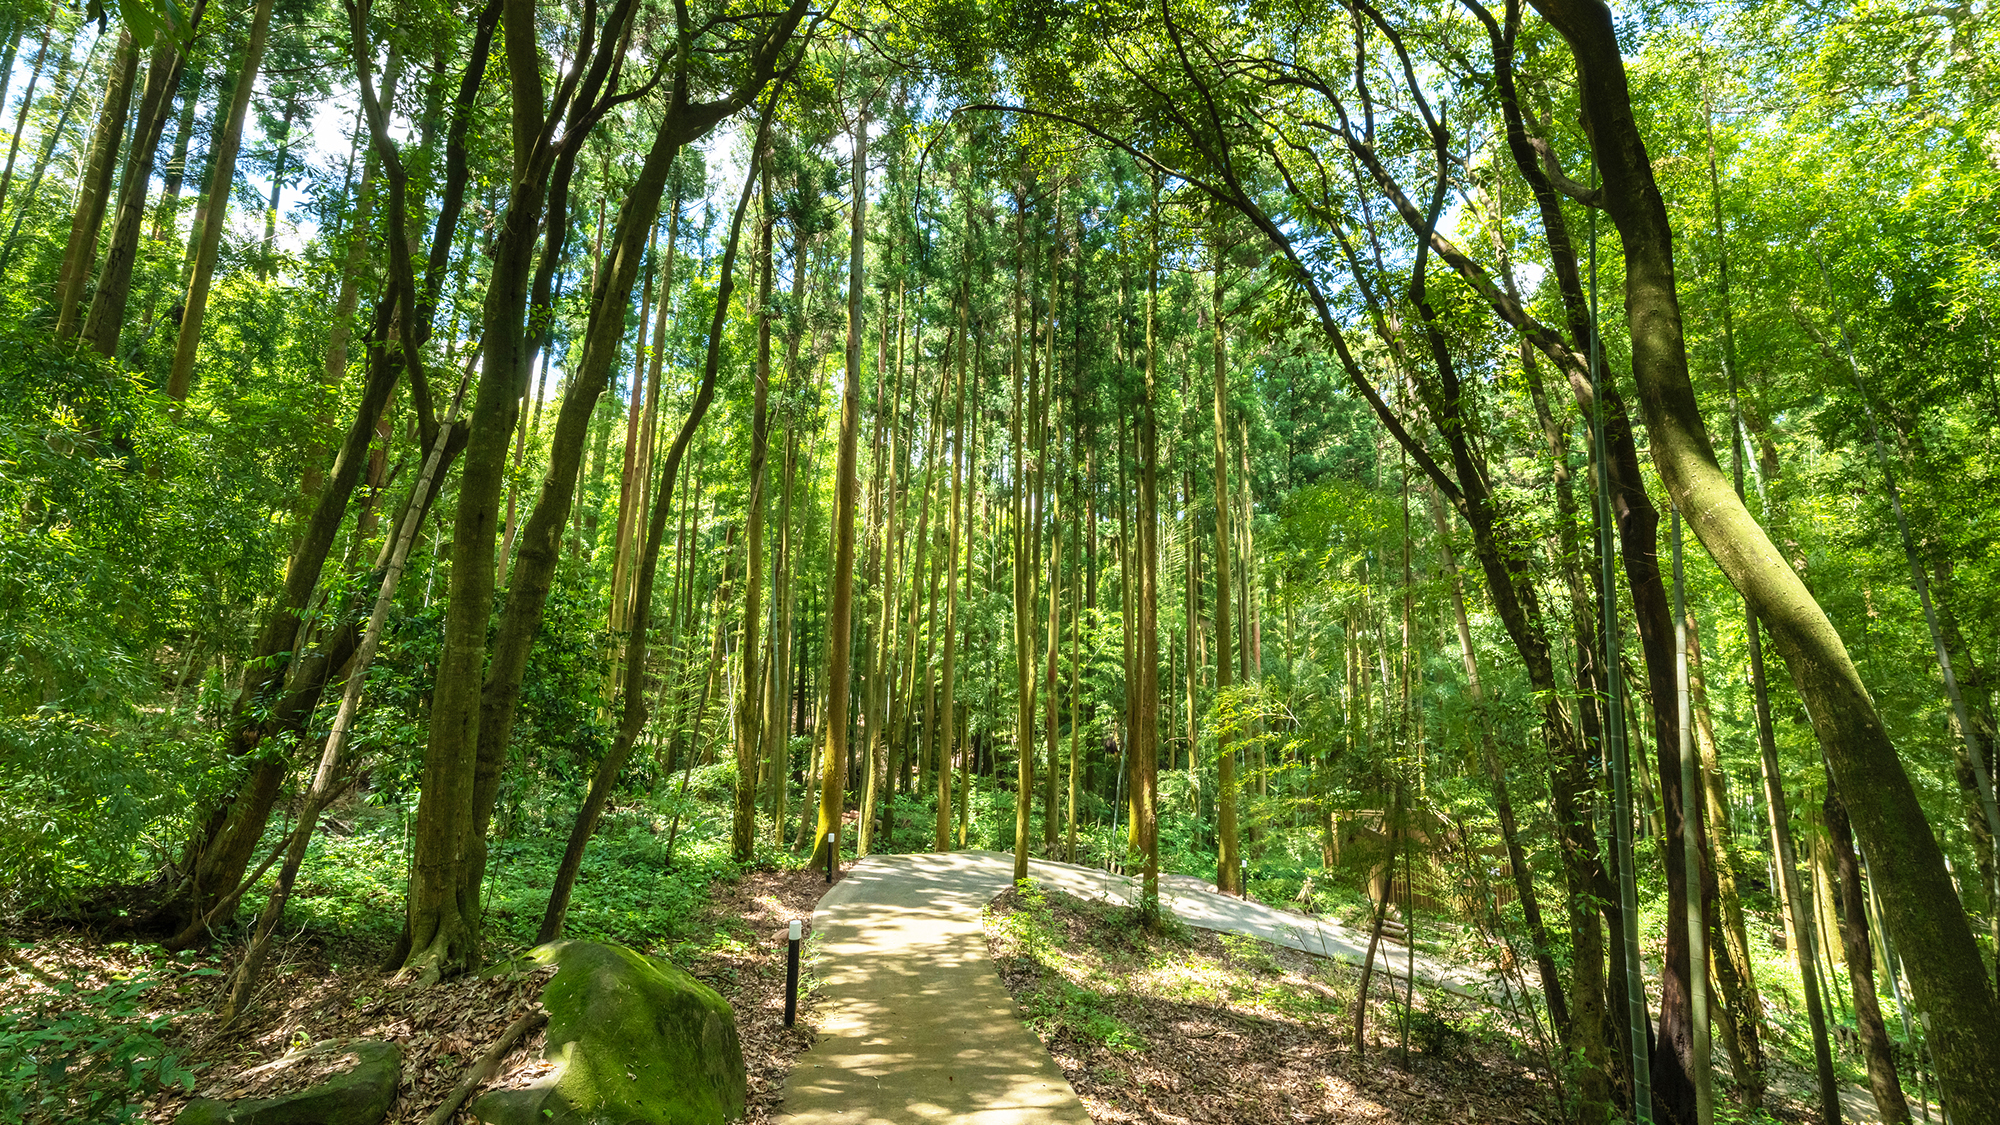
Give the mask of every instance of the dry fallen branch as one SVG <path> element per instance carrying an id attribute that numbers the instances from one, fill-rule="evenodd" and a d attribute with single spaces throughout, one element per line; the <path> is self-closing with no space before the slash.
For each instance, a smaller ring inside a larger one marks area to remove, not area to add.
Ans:
<path id="1" fill-rule="evenodd" d="M 425 1125 L 446 1125 L 462 1103 L 494 1074 L 503 1058 L 526 1036 L 546 1023 L 548 1018 L 546 1011 L 536 1010 L 517 1018 L 479 1059 L 474 1062 L 443 1102 L 425 1119 Z"/>

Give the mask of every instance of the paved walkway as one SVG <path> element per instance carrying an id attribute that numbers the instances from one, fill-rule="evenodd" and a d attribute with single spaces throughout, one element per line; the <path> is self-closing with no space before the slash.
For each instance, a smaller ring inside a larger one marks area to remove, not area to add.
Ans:
<path id="1" fill-rule="evenodd" d="M 1351 928 L 1332 918 L 1317 918 L 1217 893 L 1212 885 L 1190 876 L 1163 874 L 1160 878 L 1161 902 L 1190 926 L 1219 932 L 1247 934 L 1271 942 L 1358 966 L 1365 960 L 1369 933 Z M 1419 988 L 1436 987 L 1484 1003 L 1506 1005 L 1509 990 L 1506 981 L 1418 953 L 1414 958 L 1414 972 Z M 1031 873 L 1038 879 L 1083 897 L 1106 899 L 1129 905 L 1137 900 L 1137 879 L 1068 864 L 1034 861 Z M 1377 951 L 1376 972 L 1400 981 L 1411 960 L 1408 949 L 1385 940 Z"/>
<path id="2" fill-rule="evenodd" d="M 795 1063 L 786 1085 L 781 1120 L 816 1125 L 900 1125 L 925 1122 L 963 1122 L 972 1125 L 1091 1125 L 1088 1113 L 1042 1044 L 1026 1026 L 988 956 L 981 924 L 981 910 L 1012 883 L 1012 856 L 988 852 L 873 856 L 855 863 L 820 901 L 813 916 L 822 1021 L 818 1043 Z"/>

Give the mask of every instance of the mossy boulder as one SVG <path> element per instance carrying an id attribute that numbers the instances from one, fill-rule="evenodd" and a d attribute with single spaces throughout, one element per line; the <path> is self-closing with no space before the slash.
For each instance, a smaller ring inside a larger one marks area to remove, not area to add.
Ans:
<path id="1" fill-rule="evenodd" d="M 265 1099 L 199 1099 L 188 1104 L 175 1119 L 177 1125 L 375 1125 L 383 1121 L 396 1099 L 401 1077 L 401 1050 L 392 1042 L 365 1040 L 342 1044 L 331 1042 L 308 1048 L 287 1060 L 311 1063 L 315 1056 L 353 1054 L 358 1062 L 328 1079 L 296 1093 Z"/>
<path id="2" fill-rule="evenodd" d="M 531 1088 L 491 1092 L 469 1106 L 475 1118 L 493 1125 L 713 1125 L 742 1117 L 745 1110 L 746 1073 L 731 1007 L 714 991 L 669 963 L 614 945 L 577 941 L 542 946 L 530 956 L 558 969 L 541 996 L 549 1017 L 545 1058 L 557 1064 L 554 1074 Z"/>

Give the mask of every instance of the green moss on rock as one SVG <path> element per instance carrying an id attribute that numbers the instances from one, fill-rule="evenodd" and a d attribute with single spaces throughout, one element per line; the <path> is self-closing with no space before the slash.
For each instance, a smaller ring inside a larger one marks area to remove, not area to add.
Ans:
<path id="1" fill-rule="evenodd" d="M 549 1015 L 547 1057 L 559 1067 L 551 1078 L 528 1089 L 493 1092 L 478 1099 L 469 1108 L 479 1120 L 497 1125 L 717 1125 L 744 1115 L 747 1077 L 731 1008 L 717 993 L 673 965 L 618 946 L 580 941 L 550 944 L 534 951 L 535 960 L 559 967 L 541 996 Z"/>
<path id="2" fill-rule="evenodd" d="M 328 1053 L 356 1055 L 357 1064 L 328 1080 L 293 1094 L 267 1099 L 202 1099 L 189 1103 L 176 1118 L 176 1125 L 378 1125 L 394 1103 L 401 1077 L 401 1051 L 394 1043 L 366 1040 L 343 1044 L 331 1041 L 300 1052 L 299 1058 Z"/>

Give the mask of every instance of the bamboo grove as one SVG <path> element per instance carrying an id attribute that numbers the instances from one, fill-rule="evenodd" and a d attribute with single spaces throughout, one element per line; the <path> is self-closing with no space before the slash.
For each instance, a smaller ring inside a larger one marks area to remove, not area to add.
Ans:
<path id="1" fill-rule="evenodd" d="M 1343 887 L 1409 926 L 1459 929 L 1508 970 L 1573 1120 L 1709 1121 L 1723 1100 L 1755 1108 L 1788 1065 L 1831 1121 L 1838 1067 L 1858 1069 L 1889 1121 L 1933 1096 L 1960 1122 L 2000 1120 L 1994 723 L 2000 579 L 1994 568 L 1996 28 L 1984 6 L 1479 4 L 912 4 L 215 0 L 83 9 L 18 2 L 4 8 L 1 351 L 0 854 L 12 910 L 68 913 L 184 947 L 246 943 L 227 1004 L 241 1010 L 336 801 L 401 809 L 398 973 L 422 983 L 474 970 L 508 942 L 555 939 L 594 890 L 580 875 L 607 823 L 637 807 L 664 818 L 669 864 L 707 849 L 731 863 L 987 847 L 1134 872 L 1153 920 L 1163 872 L 1310 908 Z M 489 903 L 499 851 L 539 833 L 561 857 L 526 917 Z"/>

